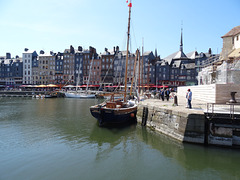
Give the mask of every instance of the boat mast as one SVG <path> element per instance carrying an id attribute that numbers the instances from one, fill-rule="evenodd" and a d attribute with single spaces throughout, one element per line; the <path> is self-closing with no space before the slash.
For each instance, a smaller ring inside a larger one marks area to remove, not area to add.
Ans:
<path id="1" fill-rule="evenodd" d="M 79 66 L 78 70 L 78 74 L 76 86 L 76 92 L 78 92 L 78 88 L 80 79 L 80 60 L 79 58 L 79 62 L 78 66 Z"/>
<path id="2" fill-rule="evenodd" d="M 139 53 L 138 66 L 138 94 L 140 94 L 140 89 L 141 85 L 140 78 L 140 70 L 141 66 L 140 57 L 140 51 Z"/>
<path id="3" fill-rule="evenodd" d="M 143 82 L 144 68 L 144 57 L 143 59 L 144 53 L 144 41 L 143 43 L 144 39 L 142 39 L 142 56 L 141 69 L 142 72 L 141 77 L 142 90 L 142 94 L 144 90 L 143 86 Z"/>
<path id="4" fill-rule="evenodd" d="M 130 27 L 131 13 L 131 9 L 132 5 L 130 0 L 129 8 L 129 12 L 128 25 L 127 40 L 127 51 L 126 58 L 125 73 L 125 82 L 124 97 L 124 102 L 126 102 L 127 85 L 127 78 L 128 64 L 129 48 L 130 31 Z"/>
<path id="5" fill-rule="evenodd" d="M 92 56 L 92 60 L 90 65 L 89 74 L 87 85 L 86 89 L 86 93 L 87 93 L 90 80 L 92 68 L 92 66 L 94 58 L 94 53 Z"/>
<path id="6" fill-rule="evenodd" d="M 134 68 L 132 77 L 131 86 L 130 93 L 130 97 L 132 95 L 133 83 L 134 80 L 135 82 L 135 76 L 136 68 L 136 64 L 138 60 L 138 57 L 139 51 L 137 48 L 136 53 L 134 65 Z"/>

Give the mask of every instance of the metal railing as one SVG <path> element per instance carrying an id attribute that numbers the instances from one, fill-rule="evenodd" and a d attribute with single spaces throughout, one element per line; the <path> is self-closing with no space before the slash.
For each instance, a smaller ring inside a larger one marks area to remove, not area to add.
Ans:
<path id="1" fill-rule="evenodd" d="M 211 103 L 207 103 L 207 112 L 205 113 L 207 118 L 210 119 L 215 118 L 219 118 L 219 119 L 223 118 L 228 119 L 239 119 L 240 121 L 240 103 L 233 103 L 223 104 Z"/>

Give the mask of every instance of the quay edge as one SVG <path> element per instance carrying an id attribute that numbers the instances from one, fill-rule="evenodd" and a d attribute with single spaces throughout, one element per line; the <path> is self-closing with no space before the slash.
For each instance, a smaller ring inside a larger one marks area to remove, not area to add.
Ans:
<path id="1" fill-rule="evenodd" d="M 145 113 L 146 115 L 146 108 L 148 112 L 147 114 L 146 125 L 146 126 L 151 128 L 164 134 L 170 137 L 178 140 L 182 142 L 187 142 L 204 144 L 205 142 L 205 117 L 203 113 L 197 114 L 191 114 L 181 111 L 174 110 L 170 109 L 165 108 L 167 107 L 161 106 L 162 107 L 151 105 L 139 104 L 138 106 L 137 117 L 137 122 L 141 124 L 143 123 L 143 117 Z"/>

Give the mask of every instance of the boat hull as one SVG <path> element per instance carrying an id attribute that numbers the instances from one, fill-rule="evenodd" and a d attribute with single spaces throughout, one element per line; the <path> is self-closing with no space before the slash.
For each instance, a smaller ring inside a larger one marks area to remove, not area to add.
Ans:
<path id="1" fill-rule="evenodd" d="M 90 94 L 76 93 L 65 93 L 65 97 L 70 98 L 95 98 L 95 94 Z"/>
<path id="2" fill-rule="evenodd" d="M 94 117 L 98 120 L 99 126 L 113 125 L 131 123 L 136 121 L 137 106 L 136 105 L 132 107 L 124 108 L 108 108 L 102 107 L 99 105 L 95 105 L 97 106 L 92 106 L 90 107 L 90 111 L 93 117 Z"/>

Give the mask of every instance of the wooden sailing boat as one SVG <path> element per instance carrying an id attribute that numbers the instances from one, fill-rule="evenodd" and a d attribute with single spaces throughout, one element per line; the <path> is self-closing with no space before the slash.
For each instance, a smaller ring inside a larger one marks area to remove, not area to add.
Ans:
<path id="1" fill-rule="evenodd" d="M 131 10 L 132 4 L 130 0 L 129 7 L 128 30 L 127 37 L 127 48 L 125 74 L 125 81 L 124 96 L 123 100 L 115 100 L 114 97 L 116 93 L 109 94 L 111 97 L 109 101 L 104 102 L 101 104 L 95 105 L 90 107 L 90 111 L 93 117 L 95 117 L 98 121 L 100 126 L 102 126 L 110 124 L 119 124 L 128 123 L 136 121 L 137 105 L 134 100 L 127 100 L 127 76 L 128 64 L 129 48 L 130 28 Z"/>

